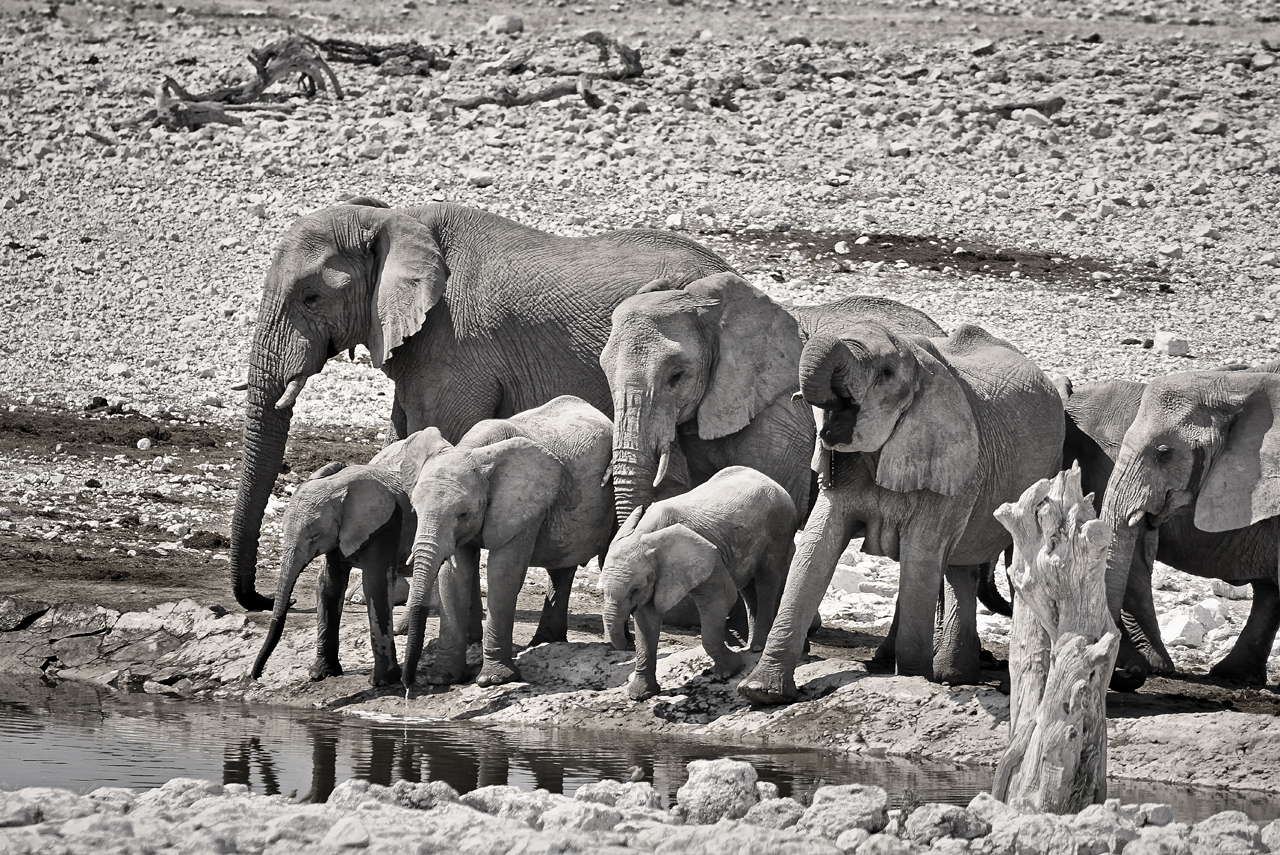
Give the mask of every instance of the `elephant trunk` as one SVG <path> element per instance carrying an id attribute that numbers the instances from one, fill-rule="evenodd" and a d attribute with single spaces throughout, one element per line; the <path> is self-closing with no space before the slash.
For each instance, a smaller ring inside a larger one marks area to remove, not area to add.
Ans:
<path id="1" fill-rule="evenodd" d="M 293 402 L 312 370 L 304 341 L 284 348 L 265 329 L 256 337 L 251 354 L 240 479 L 231 526 L 231 570 L 235 599 L 248 611 L 261 611 L 271 608 L 272 601 L 255 590 L 257 555 L 263 515 L 282 465 L 291 422 Z"/>
<path id="2" fill-rule="evenodd" d="M 614 648 L 618 650 L 628 650 L 632 648 L 631 641 L 627 638 L 626 625 L 631 612 L 619 609 L 618 600 L 607 593 L 602 615 L 605 632 Z"/>
<path id="3" fill-rule="evenodd" d="M 802 394 L 807 401 L 820 406 L 831 401 L 835 394 L 852 398 L 850 381 L 855 373 L 852 356 L 846 343 L 838 337 L 830 335 L 816 335 L 804 345 L 799 364 L 799 375 Z"/>
<path id="4" fill-rule="evenodd" d="M 655 459 L 657 447 L 646 439 L 644 412 L 647 402 L 642 392 L 629 390 L 615 397 L 615 427 L 612 466 L 612 477 L 616 514 L 619 525 L 623 524 L 635 508 L 644 508 L 653 502 L 658 471 Z"/>
<path id="5" fill-rule="evenodd" d="M 436 587 L 441 564 L 450 557 L 451 550 L 446 550 L 442 544 L 452 542 L 452 538 L 444 539 L 437 530 L 419 524 L 413 547 L 413 573 L 408 604 L 408 621 L 406 646 L 402 669 L 402 681 L 406 689 L 415 683 L 417 668 L 424 645 L 425 625 L 432 592 Z"/>
<path id="6" fill-rule="evenodd" d="M 1113 539 L 1108 555 L 1106 574 L 1106 588 L 1109 612 L 1119 626 L 1120 613 L 1128 581 L 1128 577 L 1138 538 L 1145 535 L 1145 530 L 1152 522 L 1147 516 L 1152 510 L 1149 506 L 1151 488 L 1132 475 L 1130 468 L 1118 464 L 1105 494 L 1101 519 L 1111 530 Z"/>
<path id="7" fill-rule="evenodd" d="M 315 554 L 300 553 L 294 545 L 287 548 L 282 558 L 282 571 L 279 578 L 271 619 L 265 639 L 251 671 L 251 678 L 256 679 L 260 677 L 268 660 L 281 638 L 294 586 L 303 569 L 314 559 Z"/>

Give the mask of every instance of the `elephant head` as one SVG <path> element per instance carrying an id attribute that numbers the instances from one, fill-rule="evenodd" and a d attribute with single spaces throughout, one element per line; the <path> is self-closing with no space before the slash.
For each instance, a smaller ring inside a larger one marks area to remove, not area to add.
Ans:
<path id="1" fill-rule="evenodd" d="M 412 434 L 406 444 L 401 473 L 418 520 L 412 549 L 413 573 L 409 599 L 408 631 L 402 676 L 406 688 L 414 683 L 424 640 L 426 609 L 442 563 L 452 557 L 459 546 L 472 543 L 490 550 L 490 556 L 519 536 L 534 536 L 562 487 L 565 466 L 541 446 L 520 435 L 477 447 L 468 446 L 465 438 L 457 447 L 447 442 L 435 427 Z"/>
<path id="2" fill-rule="evenodd" d="M 875 482 L 888 489 L 903 492 L 925 489 L 949 496 L 958 494 L 976 475 L 979 445 L 975 417 L 964 390 L 925 338 L 899 336 L 875 321 L 852 323 L 840 336 L 816 335 L 805 344 L 800 361 L 801 395 L 814 407 L 819 426 L 814 465 L 826 483 L 830 477 L 830 452 L 879 452 Z"/>
<path id="3" fill-rule="evenodd" d="M 1204 532 L 1221 532 L 1243 528 L 1280 514 L 1280 379 L 1276 375 L 1246 372 L 1190 372 L 1157 378 L 1146 386 L 1135 419 L 1125 434 L 1103 501 L 1102 520 L 1111 527 L 1114 536 L 1107 564 L 1107 598 L 1113 619 L 1118 619 L 1134 551 L 1142 539 L 1150 556 L 1155 556 L 1159 527 L 1173 516 L 1194 508 L 1194 526 Z"/>
<path id="4" fill-rule="evenodd" d="M 690 591 L 709 577 L 719 560 L 719 550 L 709 541 L 686 526 L 679 523 L 650 532 L 636 531 L 643 509 L 636 508 L 619 531 L 609 549 L 601 568 L 601 586 L 604 592 L 603 620 L 605 632 L 616 649 L 625 650 L 631 647 L 626 630 L 627 621 L 637 608 L 651 605 L 658 614 L 663 614 L 675 607 Z"/>
<path id="5" fill-rule="evenodd" d="M 687 484 L 687 468 L 677 442 L 677 431 L 684 425 L 695 426 L 698 437 L 708 441 L 739 432 L 762 410 L 795 387 L 795 367 L 801 350 L 797 321 L 763 293 L 733 273 L 720 273 L 677 287 L 659 279 L 619 305 L 613 313 L 611 331 L 600 358 L 614 401 L 615 426 L 612 470 L 618 521 L 625 521 L 634 508 L 650 505 L 656 488 L 666 480 Z"/>
<path id="6" fill-rule="evenodd" d="M 310 376 L 321 371 L 328 358 L 361 344 L 368 346 L 374 365 L 382 367 L 398 346 L 420 329 L 428 312 L 444 294 L 447 271 L 432 231 L 405 213 L 369 205 L 365 203 L 337 206 L 299 218 L 281 240 L 268 270 L 250 356 L 242 470 L 231 529 L 231 565 L 236 599 L 246 609 L 263 610 L 272 603 L 255 591 L 257 549 L 263 513 L 281 466 L 294 404 Z"/>
<path id="7" fill-rule="evenodd" d="M 336 468 L 330 463 L 298 487 L 282 520 L 282 541 L 284 545 L 279 580 L 268 632 L 251 672 L 251 678 L 258 679 L 281 637 L 293 589 L 302 570 L 317 557 L 338 550 L 344 558 L 351 559 L 375 533 L 390 525 L 400 526 L 401 518 L 398 497 L 386 485 L 364 473 L 365 467 Z"/>

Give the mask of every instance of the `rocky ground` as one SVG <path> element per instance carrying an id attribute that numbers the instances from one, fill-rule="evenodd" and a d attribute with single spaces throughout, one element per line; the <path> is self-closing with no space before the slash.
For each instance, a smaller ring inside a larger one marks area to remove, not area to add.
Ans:
<path id="1" fill-rule="evenodd" d="M 944 326 L 973 321 L 1014 342 L 1047 370 L 1082 379 L 1142 377 L 1229 361 L 1260 362 L 1276 353 L 1280 179 L 1280 16 L 1274 3 L 1027 3 L 549 2 L 521 8 L 523 33 L 492 33 L 489 17 L 513 11 L 500 3 L 245 4 L 36 4 L 0 1 L 0 80 L 9 108 L 1 114 L 0 321 L 7 328 L 0 365 L 0 550 L 8 569 L 0 594 L 22 598 L 0 638 L 5 667 L 173 688 L 403 712 L 404 697 L 363 694 L 360 620 L 346 622 L 350 676 L 315 686 L 302 682 L 308 616 L 300 614 L 262 685 L 243 679 L 263 623 L 230 606 L 225 546 L 239 450 L 240 381 L 265 268 L 278 237 L 296 215 L 363 193 L 401 206 L 440 198 L 477 205 L 564 235 L 637 225 L 691 232 L 778 299 L 808 303 L 856 292 L 888 295 L 928 310 Z M 691 635 L 672 632 L 661 681 L 674 689 L 637 708 L 620 701 L 626 660 L 599 644 L 598 598 L 588 571 L 575 592 L 572 649 L 527 651 L 527 687 L 421 692 L 410 699 L 411 714 L 615 723 L 619 727 L 690 731 L 991 763 L 1003 741 L 1008 702 L 995 686 L 953 689 L 868 673 L 865 663 L 892 606 L 894 566 L 852 553 L 828 600 L 800 705 L 781 711 L 753 711 L 705 675 Z M 1111 700 L 1112 774 L 1275 790 L 1275 693 L 1215 685 L 1202 676 L 1233 640 L 1249 604 L 1236 592 L 1171 572 L 1159 574 L 1157 596 L 1181 676 Z M 191 133 L 148 128 L 143 118 L 165 74 L 196 91 L 249 75 L 248 55 L 288 31 L 381 43 L 416 38 L 444 61 L 380 69 L 334 62 L 345 98 L 305 98 L 278 84 L 261 108 Z M 333 360 L 300 400 L 276 513 L 296 480 L 327 459 L 366 460 L 380 444 L 390 387 L 362 353 Z M 521 93 L 618 66 L 580 38 L 594 28 L 638 49 L 645 71 L 639 79 L 592 82 L 596 108 L 576 94 L 522 107 L 458 108 L 457 101 L 510 86 Z M 1007 622 L 984 615 L 984 640 L 1001 657 Z M 264 569 L 274 561 L 275 515 L 266 526 Z M 40 602 L 91 605 L 41 612 Z"/>

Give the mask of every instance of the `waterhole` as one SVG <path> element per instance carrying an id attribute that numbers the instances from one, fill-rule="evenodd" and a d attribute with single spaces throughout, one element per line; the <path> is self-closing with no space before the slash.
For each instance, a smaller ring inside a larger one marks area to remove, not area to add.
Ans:
<path id="1" fill-rule="evenodd" d="M 233 702 L 190 701 L 175 696 L 116 692 L 85 683 L 0 680 L 0 789 L 53 785 L 82 793 L 104 785 L 148 789 L 180 776 L 247 785 L 253 792 L 324 801 L 336 784 L 354 776 L 387 786 L 396 781 L 442 780 L 462 793 L 484 786 L 505 784 L 572 795 L 581 785 L 607 778 L 625 780 L 634 773 L 653 784 L 667 805 L 673 804 L 690 760 L 729 757 L 752 762 L 761 780 L 776 783 L 781 794 L 806 802 L 818 786 L 841 783 L 875 784 L 888 790 L 896 804 L 937 801 L 964 804 L 991 784 L 992 770 L 892 759 L 853 759 L 839 752 L 706 742 L 604 731 L 548 727 L 496 727 L 471 723 L 379 721 L 335 713 Z M 1225 809 L 1243 810 L 1258 822 L 1280 817 L 1280 799 L 1267 795 L 1112 781 L 1109 794 L 1128 802 L 1172 803 L 1178 821 L 1193 822 Z"/>

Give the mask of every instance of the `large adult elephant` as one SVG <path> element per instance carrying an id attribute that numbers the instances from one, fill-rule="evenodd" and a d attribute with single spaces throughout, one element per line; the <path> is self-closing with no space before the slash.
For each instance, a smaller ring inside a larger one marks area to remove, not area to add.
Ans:
<path id="1" fill-rule="evenodd" d="M 808 514 L 812 475 L 810 467 L 815 428 L 810 407 L 792 400 L 805 336 L 860 319 L 875 319 L 905 333 L 941 335 L 943 331 L 925 313 L 884 298 L 854 296 L 818 306 L 788 310 L 734 273 L 718 273 L 687 284 L 656 281 L 614 309 L 611 331 L 600 358 L 612 394 L 615 417 L 613 477 L 618 524 L 623 524 L 635 508 L 648 506 L 657 497 L 674 495 L 709 480 L 716 472 L 733 465 L 749 466 L 771 477 L 792 495 L 800 521 Z"/>
<path id="2" fill-rule="evenodd" d="M 1133 613 L 1140 627 L 1151 627 L 1156 619 L 1150 591 L 1150 567 L 1153 556 L 1191 574 L 1253 584 L 1254 600 L 1248 620 L 1231 652 L 1210 671 L 1215 676 L 1256 684 L 1267 682 L 1267 660 L 1280 623 L 1276 516 L 1280 515 L 1280 385 L 1274 363 L 1261 372 L 1196 371 L 1162 376 L 1143 387 L 1123 386 L 1094 405 L 1114 409 L 1120 419 L 1132 408 L 1122 442 L 1106 451 L 1115 461 L 1101 505 L 1101 519 L 1111 527 L 1114 539 L 1107 564 L 1107 594 L 1112 616 L 1119 621 L 1121 606 Z M 1136 689 L 1152 664 L 1159 670 L 1173 670 L 1155 627 L 1146 640 L 1155 647 L 1148 656 L 1128 656 L 1122 686 Z M 1095 412 L 1085 411 L 1077 396 L 1094 394 L 1083 388 L 1067 401 L 1086 433 L 1101 434 Z"/>
<path id="3" fill-rule="evenodd" d="M 975 605 L 981 565 L 994 560 L 1012 539 L 991 514 L 1001 503 L 1016 500 L 1029 485 L 1058 471 L 1063 431 L 1062 401 L 1048 378 L 1013 346 L 970 324 L 945 339 L 899 334 L 876 322 L 864 321 L 833 334 L 816 335 L 806 343 L 800 363 L 800 387 L 806 401 L 823 412 L 814 461 L 822 489 L 798 542 L 777 618 L 758 665 L 737 689 L 754 703 L 790 702 L 796 695 L 794 671 L 802 651 L 805 631 L 829 584 L 839 558 L 852 537 L 864 536 L 863 551 L 899 560 L 901 568 L 895 653 L 898 673 L 954 683 L 975 683 L 980 667 Z M 940 588 L 946 583 L 947 614 L 935 648 L 935 618 Z"/>
<path id="4" fill-rule="evenodd" d="M 731 268 L 725 261 L 691 240 L 666 232 L 627 230 L 580 238 L 554 236 L 477 209 L 447 203 L 393 210 L 369 199 L 360 204 L 340 205 L 298 218 L 283 238 L 269 267 L 250 358 L 243 465 L 231 530 L 232 571 L 236 601 L 249 610 L 269 609 L 272 601 L 255 591 L 257 548 L 264 508 L 280 469 L 294 404 L 308 379 L 331 357 L 360 343 L 395 384 L 391 423 L 392 439 L 433 425 L 451 442 L 484 418 L 509 416 L 570 393 L 611 414 L 611 395 L 598 361 L 614 306 L 657 277 L 686 282 Z"/>

